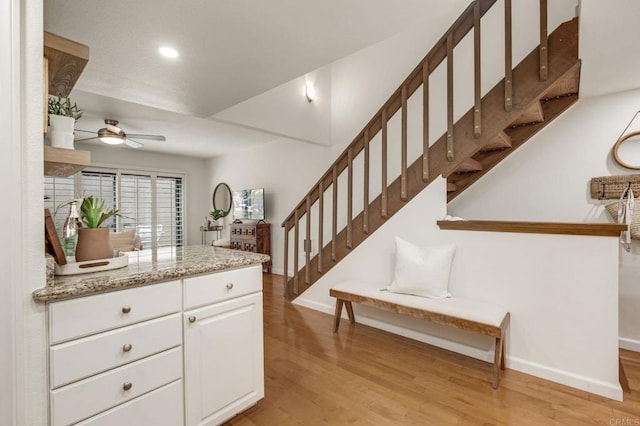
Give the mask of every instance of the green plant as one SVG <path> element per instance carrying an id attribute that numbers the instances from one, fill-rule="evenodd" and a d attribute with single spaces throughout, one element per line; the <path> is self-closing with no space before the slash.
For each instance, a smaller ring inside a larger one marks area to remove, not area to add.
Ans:
<path id="1" fill-rule="evenodd" d="M 86 224 L 88 228 L 98 228 L 106 220 L 114 216 L 120 216 L 119 210 L 115 209 L 106 211 L 105 204 L 103 200 L 91 196 L 87 196 L 82 199 L 82 203 L 80 209 L 80 217 L 83 223 Z"/>
<path id="2" fill-rule="evenodd" d="M 48 103 L 48 113 L 50 114 L 64 116 L 74 118 L 76 121 L 82 117 L 84 111 L 78 108 L 76 103 L 71 102 L 70 98 L 64 98 L 60 95 L 56 96 L 49 96 Z"/>
<path id="3" fill-rule="evenodd" d="M 216 221 L 221 218 L 225 216 L 225 212 L 223 210 L 217 209 L 210 212 L 209 216 L 211 216 L 214 221 Z"/>

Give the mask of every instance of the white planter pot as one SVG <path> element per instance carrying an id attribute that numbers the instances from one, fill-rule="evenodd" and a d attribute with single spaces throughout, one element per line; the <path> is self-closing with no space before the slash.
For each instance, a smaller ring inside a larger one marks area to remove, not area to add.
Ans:
<path id="1" fill-rule="evenodd" d="M 52 147 L 68 149 L 74 149 L 73 139 L 74 141 L 74 128 L 75 122 L 74 118 L 70 117 L 55 115 L 49 115 L 49 123 L 48 138 Z"/>

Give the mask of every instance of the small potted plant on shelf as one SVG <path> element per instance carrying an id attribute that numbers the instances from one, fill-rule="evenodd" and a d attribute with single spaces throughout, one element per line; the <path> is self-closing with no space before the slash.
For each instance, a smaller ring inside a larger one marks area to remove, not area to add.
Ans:
<path id="1" fill-rule="evenodd" d="M 213 225 L 209 224 L 208 228 L 210 229 L 208 230 L 213 230 L 213 226 L 217 226 L 218 224 L 218 220 L 223 217 L 225 216 L 224 211 L 219 209 L 215 209 L 209 213 L 209 215 L 213 220 Z"/>
<path id="2" fill-rule="evenodd" d="M 52 147 L 68 149 L 74 149 L 73 142 L 75 121 L 82 117 L 84 111 L 80 110 L 75 102 L 72 103 L 70 98 L 64 98 L 60 95 L 56 96 L 50 96 L 48 100 L 49 127 L 48 134 L 48 138 Z"/>
<path id="3" fill-rule="evenodd" d="M 106 220 L 114 216 L 120 216 L 119 210 L 115 209 L 107 210 L 103 200 L 91 196 L 83 197 L 80 209 L 80 219 L 86 227 L 78 228 L 78 239 L 75 253 L 77 262 L 100 259 L 104 259 L 113 257 L 113 250 L 110 239 L 109 232 L 109 228 L 100 227 Z"/>

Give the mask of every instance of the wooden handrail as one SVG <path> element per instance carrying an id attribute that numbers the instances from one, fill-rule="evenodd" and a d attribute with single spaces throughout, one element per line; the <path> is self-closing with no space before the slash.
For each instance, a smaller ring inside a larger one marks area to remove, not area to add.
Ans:
<path id="1" fill-rule="evenodd" d="M 318 198 L 318 189 L 320 180 L 324 181 L 324 188 L 328 187 L 332 181 L 332 169 L 336 165 L 338 176 L 347 166 L 348 149 L 352 149 L 352 156 L 356 156 L 363 150 L 364 130 L 368 128 L 370 137 L 374 137 L 382 128 L 382 112 L 386 111 L 386 118 L 392 117 L 401 107 L 401 96 L 402 88 L 406 86 L 408 99 L 422 85 L 423 67 L 427 68 L 430 75 L 447 56 L 447 39 L 451 33 L 452 48 L 457 46 L 464 37 L 470 32 L 474 25 L 474 13 L 475 1 L 467 7 L 442 37 L 426 55 L 397 89 L 364 127 L 347 148 L 340 154 L 336 160 L 282 223 L 281 226 L 290 229 L 293 225 L 292 221 L 295 211 L 299 211 L 299 215 L 303 215 L 306 205 L 306 196 L 310 195 L 313 204 Z M 476 0 L 480 5 L 480 18 L 495 4 L 497 0 Z"/>

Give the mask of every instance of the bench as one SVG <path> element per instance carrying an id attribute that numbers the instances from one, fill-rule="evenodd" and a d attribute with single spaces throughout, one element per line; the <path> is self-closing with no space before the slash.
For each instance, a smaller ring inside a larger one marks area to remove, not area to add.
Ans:
<path id="1" fill-rule="evenodd" d="M 505 342 L 505 334 L 510 318 L 510 313 L 504 309 L 488 303 L 455 297 L 442 299 L 433 299 L 410 295 L 400 294 L 374 288 L 367 284 L 356 281 L 346 281 L 330 289 L 330 296 L 337 298 L 333 328 L 334 333 L 338 332 L 343 306 L 345 305 L 350 323 L 355 323 L 352 303 L 357 303 L 418 318 L 495 338 L 495 351 L 491 384 L 494 389 L 499 386 L 499 373 L 500 369 L 504 370 Z"/>

